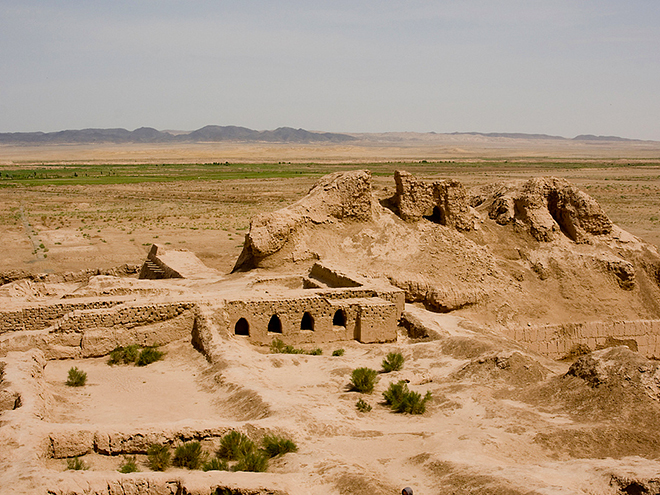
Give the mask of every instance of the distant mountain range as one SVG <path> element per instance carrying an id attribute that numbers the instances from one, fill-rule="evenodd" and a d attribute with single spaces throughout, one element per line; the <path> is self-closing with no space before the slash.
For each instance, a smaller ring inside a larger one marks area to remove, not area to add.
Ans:
<path id="1" fill-rule="evenodd" d="M 55 132 L 32 132 L 0 133 L 0 144 L 14 143 L 35 144 L 94 143 L 175 143 L 237 141 L 290 142 L 300 143 L 315 142 L 343 142 L 357 139 L 347 134 L 312 132 L 302 129 L 283 127 L 268 131 L 258 131 L 243 127 L 233 126 L 220 126 L 210 125 L 188 133 L 172 133 L 148 127 L 144 127 L 131 131 L 119 128 L 115 129 L 97 129 L 67 130 Z"/>
<path id="2" fill-rule="evenodd" d="M 508 133 L 491 133 L 469 132 L 455 132 L 451 135 L 459 135 L 463 134 L 474 135 L 478 135 L 488 137 L 501 137 L 517 139 L 537 139 L 560 140 L 570 139 L 558 136 L 543 134 Z M 588 134 L 578 135 L 570 140 L 579 141 L 637 141 L 639 140 L 612 136 L 598 136 Z"/>
<path id="3" fill-rule="evenodd" d="M 67 130 L 55 132 L 30 132 L 0 133 L 0 144 L 74 144 L 97 143 L 186 143 L 231 141 L 256 142 L 305 143 L 323 142 L 338 143 L 359 140 L 371 134 L 349 134 L 322 132 L 315 132 L 287 127 L 281 127 L 274 130 L 259 131 L 237 126 L 223 126 L 209 125 L 191 132 L 163 131 L 148 127 L 142 127 L 132 131 L 120 128 L 112 129 L 99 129 L 93 128 L 78 130 Z M 543 134 L 455 132 L 448 135 L 472 135 L 497 138 L 559 140 L 568 140 L 567 138 Z M 636 141 L 638 140 L 611 136 L 580 135 L 571 139 L 575 141 Z M 398 133 L 373 134 L 372 136 L 380 136 L 397 135 Z M 426 133 L 433 135 L 437 133 Z"/>

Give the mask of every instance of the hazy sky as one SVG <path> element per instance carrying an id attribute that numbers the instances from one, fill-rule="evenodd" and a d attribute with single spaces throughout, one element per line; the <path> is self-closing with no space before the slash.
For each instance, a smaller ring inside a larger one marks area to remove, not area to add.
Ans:
<path id="1" fill-rule="evenodd" d="M 155 128 L 192 130 L 208 124 L 240 125 L 256 129 L 271 129 L 282 126 L 331 131 L 373 132 L 392 131 L 461 131 L 545 133 L 570 137 L 584 133 L 660 140 L 660 0 L 540 0 L 373 1 L 75 0 L 0 0 L 0 132 L 75 129 L 89 127 Z"/>

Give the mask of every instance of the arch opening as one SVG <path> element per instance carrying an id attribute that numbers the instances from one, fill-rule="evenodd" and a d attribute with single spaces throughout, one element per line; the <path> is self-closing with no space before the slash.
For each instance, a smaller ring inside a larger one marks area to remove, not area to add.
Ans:
<path id="1" fill-rule="evenodd" d="M 313 331 L 314 329 L 314 319 L 310 313 L 306 311 L 303 315 L 301 322 L 300 329 L 303 330 L 309 330 Z"/>
<path id="2" fill-rule="evenodd" d="M 244 318 L 241 318 L 236 322 L 235 327 L 235 335 L 240 335 L 249 336 L 249 325 L 248 321 Z"/>
<path id="3" fill-rule="evenodd" d="M 345 327 L 346 325 L 346 315 L 344 311 L 345 310 L 339 309 L 334 313 L 333 320 L 333 326 L 338 326 Z"/>
<path id="4" fill-rule="evenodd" d="M 268 324 L 268 332 L 273 333 L 277 333 L 281 334 L 282 332 L 282 324 L 280 319 L 278 315 L 274 314 L 271 318 Z"/>

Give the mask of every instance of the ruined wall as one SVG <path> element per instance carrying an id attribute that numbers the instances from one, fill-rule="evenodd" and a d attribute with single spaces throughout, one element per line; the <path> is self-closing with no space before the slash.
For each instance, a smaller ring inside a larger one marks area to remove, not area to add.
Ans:
<path id="1" fill-rule="evenodd" d="M 10 351 L 25 351 L 31 349 L 40 349 L 48 359 L 60 359 L 104 356 L 116 347 L 134 344 L 145 346 L 150 345 L 163 345 L 182 338 L 190 337 L 194 323 L 195 315 L 193 303 L 171 303 L 128 306 L 124 305 L 108 309 L 92 309 L 76 310 L 65 315 L 62 319 L 51 322 L 53 327 L 50 331 L 41 331 L 15 332 L 0 340 L 0 356 L 6 355 Z"/>
<path id="2" fill-rule="evenodd" d="M 249 336 L 251 340 L 268 345 L 274 338 L 279 338 L 289 344 L 316 343 L 358 339 L 362 342 L 381 342 L 395 340 L 398 317 L 400 313 L 396 304 L 384 299 L 374 297 L 364 298 L 337 297 L 328 298 L 316 295 L 306 297 L 266 300 L 254 300 L 226 301 L 216 318 L 229 334 Z M 332 325 L 338 311 L 344 312 L 340 317 L 345 325 Z M 241 326 L 240 320 L 247 321 L 247 327 Z M 307 318 L 304 313 L 310 313 Z M 275 316 L 275 323 L 271 322 Z M 342 293 L 336 295 L 348 295 Z"/>
<path id="3" fill-rule="evenodd" d="M 54 324 L 56 320 L 73 311 L 78 310 L 109 308 L 124 303 L 123 300 L 105 300 L 100 301 L 73 303 L 64 303 L 52 305 L 35 306 L 18 310 L 0 312 L 0 334 L 11 331 L 38 330 L 44 329 Z"/>
<path id="4" fill-rule="evenodd" d="M 649 358 L 660 358 L 660 320 L 637 320 L 631 321 L 596 322 L 575 323 L 538 327 L 531 327 L 508 330 L 507 336 L 526 345 L 529 349 L 554 359 L 559 359 L 564 357 L 579 346 L 592 350 L 619 345 L 626 345 L 632 349 Z"/>

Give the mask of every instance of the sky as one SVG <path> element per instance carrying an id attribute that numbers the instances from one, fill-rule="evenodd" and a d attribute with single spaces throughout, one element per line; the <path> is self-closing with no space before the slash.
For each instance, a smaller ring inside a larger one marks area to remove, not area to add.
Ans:
<path id="1" fill-rule="evenodd" d="M 337 132 L 387 132 L 391 131 L 442 132 L 525 132 L 573 137 L 579 134 L 612 135 L 631 138 L 660 140 L 660 0 L 525 0 L 351 1 L 283 0 L 0 0 L 0 132 L 56 131 L 65 129 L 154 127 L 158 129 L 192 130 L 208 125 L 238 125 L 261 130 L 283 126 Z"/>

